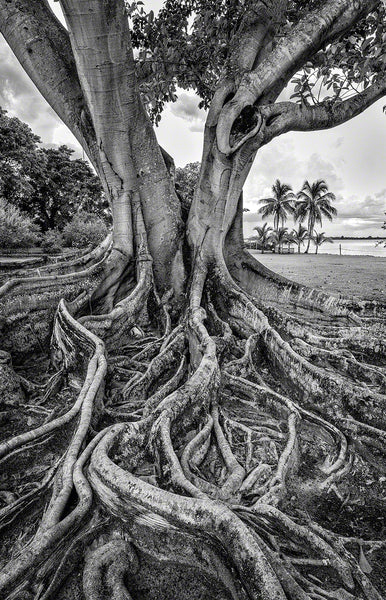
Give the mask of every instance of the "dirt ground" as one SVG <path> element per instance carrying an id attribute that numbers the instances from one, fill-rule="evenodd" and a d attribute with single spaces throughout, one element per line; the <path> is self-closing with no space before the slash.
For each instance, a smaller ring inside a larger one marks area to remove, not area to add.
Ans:
<path id="1" fill-rule="evenodd" d="M 351 298 L 371 300 L 386 301 L 386 257 L 360 256 L 343 256 L 324 254 L 317 255 L 313 254 L 282 254 L 262 254 L 252 249 L 251 253 L 266 266 L 276 272 L 292 280 L 336 294 Z"/>

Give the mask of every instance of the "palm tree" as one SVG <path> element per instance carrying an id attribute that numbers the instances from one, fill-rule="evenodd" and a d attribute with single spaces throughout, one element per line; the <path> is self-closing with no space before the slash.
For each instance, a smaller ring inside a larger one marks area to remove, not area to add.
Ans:
<path id="1" fill-rule="evenodd" d="M 328 237 L 326 237 L 324 232 L 317 233 L 315 230 L 313 237 L 312 235 L 312 239 L 315 245 L 315 255 L 316 253 L 317 255 L 319 246 L 326 242 L 333 243 L 333 242 L 332 238 Z"/>
<path id="2" fill-rule="evenodd" d="M 300 253 L 300 249 L 302 244 L 304 244 L 305 240 L 308 239 L 308 232 L 307 228 L 300 224 L 299 223 L 298 229 L 293 229 L 291 233 L 290 234 L 291 241 L 295 243 L 297 245 L 298 249 L 298 253 Z"/>
<path id="3" fill-rule="evenodd" d="M 284 227 L 282 227 L 274 231 L 271 235 L 271 240 L 276 248 L 278 245 L 279 253 L 281 253 L 283 244 L 286 242 L 291 241 L 291 238 L 288 232 L 288 228 Z"/>
<path id="4" fill-rule="evenodd" d="M 305 252 L 308 253 L 315 224 L 322 225 L 322 219 L 324 215 L 331 221 L 338 211 L 330 204 L 336 199 L 334 194 L 328 191 L 328 187 L 325 181 L 321 179 L 310 185 L 309 181 L 305 181 L 302 190 L 297 194 L 298 200 L 295 209 L 295 221 L 302 223 L 308 218 L 308 244 Z"/>
<path id="5" fill-rule="evenodd" d="M 258 200 L 260 204 L 264 204 L 258 211 L 262 216 L 263 219 L 273 216 L 274 220 L 274 230 L 276 231 L 281 223 L 282 227 L 287 218 L 288 213 L 294 213 L 294 204 L 296 197 L 292 190 L 291 186 L 285 183 L 281 183 L 278 178 L 272 187 L 273 197 Z"/>
<path id="6" fill-rule="evenodd" d="M 256 240 L 259 245 L 261 249 L 261 252 L 264 253 L 264 250 L 267 248 L 272 235 L 272 227 L 268 226 L 268 223 L 263 223 L 265 224 L 261 227 L 258 226 L 253 229 L 258 232 L 257 233 Z"/>

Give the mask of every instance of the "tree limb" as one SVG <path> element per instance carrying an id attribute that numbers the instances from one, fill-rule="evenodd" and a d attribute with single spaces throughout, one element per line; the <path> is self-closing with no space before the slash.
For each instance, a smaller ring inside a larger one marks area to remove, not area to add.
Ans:
<path id="1" fill-rule="evenodd" d="M 51 10 L 46 0 L 21 0 L 11 3 L 6 0 L 0 0 L 0 29 L 7 42 L 15 54 L 21 65 L 43 96 L 60 118 L 70 129 L 84 149 L 93 164 L 97 167 L 99 160 L 91 118 L 85 102 L 78 78 L 73 55 L 67 31 L 60 23 Z"/>
<path id="2" fill-rule="evenodd" d="M 229 45 L 229 56 L 222 76 L 214 94 L 206 123 L 209 127 L 215 125 L 227 97 L 235 92 L 243 75 L 255 67 L 263 58 L 267 49 L 274 36 L 281 18 L 285 10 L 288 0 L 272 0 L 268 2 L 261 0 L 252 0 L 249 5 L 242 20 Z"/>
<path id="3" fill-rule="evenodd" d="M 349 120 L 358 115 L 386 94 L 386 71 L 383 77 L 361 92 L 339 103 L 324 103 L 314 106 L 301 105 L 290 102 L 284 102 L 259 108 L 267 123 L 263 143 L 267 143 L 275 137 L 289 131 L 309 131 L 333 128 Z"/>
<path id="4" fill-rule="evenodd" d="M 275 47 L 254 70 L 244 75 L 234 98 L 225 105 L 220 114 L 217 126 L 217 141 L 219 150 L 226 155 L 231 153 L 230 135 L 233 124 L 244 108 L 254 104 L 280 82 L 281 89 L 287 83 L 289 78 L 307 59 L 318 51 L 327 43 L 331 42 L 339 35 L 343 33 L 376 5 L 380 0 L 329 0 L 323 6 L 305 16 L 290 32 L 279 41 Z"/>
<path id="5" fill-rule="evenodd" d="M 229 53 L 230 57 L 229 61 L 230 69 L 241 76 L 247 71 L 250 71 L 256 64 L 260 54 L 272 39 L 278 27 L 280 21 L 288 4 L 288 0 L 270 0 L 270 2 L 259 0 L 252 0 L 247 7 L 245 14 L 239 27 L 232 39 L 230 45 Z"/>

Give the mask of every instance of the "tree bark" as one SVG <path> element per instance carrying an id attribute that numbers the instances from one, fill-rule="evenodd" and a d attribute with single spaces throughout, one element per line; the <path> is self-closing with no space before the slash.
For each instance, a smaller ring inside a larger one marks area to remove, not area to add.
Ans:
<path id="1" fill-rule="evenodd" d="M 225 69 L 207 120 L 199 180 L 185 230 L 170 174 L 140 99 L 123 1 L 61 0 L 71 35 L 71 51 L 64 30 L 60 33 L 75 70 L 62 85 L 73 86 L 87 116 L 86 129 L 74 102 L 58 108 L 69 122 L 73 119 L 100 173 L 113 203 L 114 237 L 89 254 L 15 276 L 1 285 L 1 346 L 12 349 L 24 371 L 17 375 L 6 365 L 17 392 L 12 402 L 18 406 L 16 423 L 9 405 L 0 411 L 7 425 L 0 447 L 0 466 L 7 466 L 0 493 L 0 535 L 2 539 L 1 597 L 7 600 L 65 598 L 128 600 L 132 598 L 206 598 L 272 600 L 380 600 L 382 593 L 381 564 L 383 503 L 379 499 L 386 470 L 383 465 L 386 436 L 384 306 L 340 299 L 277 276 L 243 249 L 242 189 L 257 151 L 273 135 L 264 118 L 265 99 L 295 65 L 282 64 L 277 78 L 260 79 L 261 100 L 252 99 L 259 116 L 245 133 L 234 128 L 234 102 L 226 94 L 256 80 L 256 73 L 270 73 L 272 59 L 265 46 L 275 27 L 269 17 L 261 28 L 251 13 L 242 24 L 230 58 L 236 60 L 240 48 L 247 49 L 237 77 Z M 46 24 L 39 52 L 46 53 L 57 29 L 44 2 L 0 2 L 0 22 L 34 78 L 42 65 L 52 82 L 52 102 L 59 102 L 54 60 L 24 56 L 28 40 L 14 31 L 39 15 Z M 333 13 L 301 23 L 302 35 L 287 34 L 298 58 L 347 27 L 370 2 L 328 1 Z M 50 373 L 44 361 L 32 367 L 22 360 L 37 344 L 44 358 L 51 332 Z M 108 271 L 119 259 L 123 255 L 118 273 Z M 269 3 L 252 2 L 263 14 Z M 281 12 L 284 3 L 272 4 Z"/>

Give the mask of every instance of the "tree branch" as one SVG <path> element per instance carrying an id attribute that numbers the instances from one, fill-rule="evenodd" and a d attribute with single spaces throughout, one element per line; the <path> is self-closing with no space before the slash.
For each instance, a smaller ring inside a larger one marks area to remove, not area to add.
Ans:
<path id="1" fill-rule="evenodd" d="M 259 108 L 267 124 L 265 128 L 263 144 L 267 143 L 275 137 L 289 131 L 312 131 L 332 128 L 345 122 L 358 115 L 386 94 L 386 72 L 383 77 L 361 92 L 339 103 L 324 103 L 314 106 L 301 105 L 290 102 L 284 102 Z"/>
<path id="2" fill-rule="evenodd" d="M 246 72 L 251 70 L 257 62 L 260 54 L 266 46 L 273 38 L 289 0 L 269 0 L 269 2 L 261 0 L 252 0 L 249 4 L 243 19 L 238 29 L 231 40 L 229 54 L 230 56 L 229 63 L 231 71 L 241 76 Z"/>
<path id="3" fill-rule="evenodd" d="M 20 0 L 16 2 L 9 2 L 5 0 L 0 0 L 0 30 L 22 66 L 43 96 L 60 118 L 70 129 L 84 149 L 93 164 L 97 167 L 99 159 L 90 115 L 85 102 L 78 78 L 73 55 L 67 31 L 57 19 L 51 10 L 46 0 Z"/>
<path id="4" fill-rule="evenodd" d="M 210 127 L 217 124 L 218 118 L 227 97 L 236 91 L 241 79 L 245 73 L 251 71 L 263 57 L 268 46 L 274 36 L 281 18 L 285 11 L 289 0 L 251 0 L 241 23 L 231 40 L 229 48 L 229 56 L 222 76 L 212 99 L 206 124 Z"/>
<path id="5" fill-rule="evenodd" d="M 244 75 L 236 94 L 223 108 L 218 120 L 217 131 L 217 141 L 219 150 L 225 154 L 231 154 L 230 136 L 232 125 L 245 107 L 253 105 L 281 81 L 281 88 L 288 82 L 289 77 L 311 56 L 354 24 L 377 4 L 380 0 L 329 0 L 322 7 L 310 13 L 292 28 L 290 32 L 278 42 L 276 46 L 254 70 Z"/>

